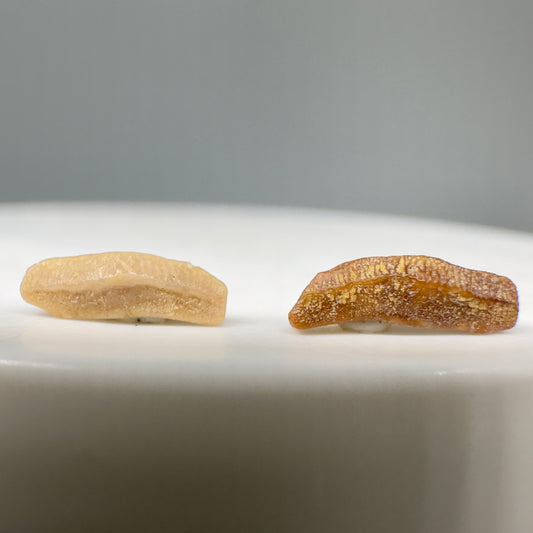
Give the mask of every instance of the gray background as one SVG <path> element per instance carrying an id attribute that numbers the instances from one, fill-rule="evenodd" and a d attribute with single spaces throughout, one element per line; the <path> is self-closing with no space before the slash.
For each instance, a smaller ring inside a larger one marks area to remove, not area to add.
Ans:
<path id="1" fill-rule="evenodd" d="M 0 200 L 157 200 L 265 203 L 348 208 L 455 219 L 533 230 L 533 2 L 529 0 L 321 0 L 132 0 L 128 1 L 0 0 Z"/>

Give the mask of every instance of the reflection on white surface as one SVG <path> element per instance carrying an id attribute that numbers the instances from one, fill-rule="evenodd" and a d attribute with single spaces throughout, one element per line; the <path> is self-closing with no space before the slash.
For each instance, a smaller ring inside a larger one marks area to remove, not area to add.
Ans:
<path id="1" fill-rule="evenodd" d="M 15 359 L 0 359 L 0 366 L 11 367 L 17 367 L 33 369 L 35 368 L 40 369 L 56 369 L 63 370 L 71 368 L 71 367 L 62 364 L 42 362 L 37 361 L 25 360 L 23 361 Z"/>
<path id="2" fill-rule="evenodd" d="M 79 321 L 58 319 L 45 316 L 30 322 L 20 337 L 20 342 L 23 347 L 33 352 L 44 353 L 72 359 L 81 358 L 85 360 L 95 360 L 101 363 L 123 361 L 162 361 L 203 360 L 216 361 L 224 358 L 224 344 L 222 328 L 210 328 L 179 323 L 138 323 L 114 321 Z"/>

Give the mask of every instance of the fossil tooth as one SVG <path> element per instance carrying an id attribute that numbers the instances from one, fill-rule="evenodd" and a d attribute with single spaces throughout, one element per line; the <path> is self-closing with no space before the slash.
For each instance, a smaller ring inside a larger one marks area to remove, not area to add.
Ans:
<path id="1" fill-rule="evenodd" d="M 376 321 L 412 326 L 454 329 L 476 333 L 488 333 L 508 329 L 515 325 L 518 314 L 518 299 L 517 290 L 511 279 L 491 273 L 464 268 L 434 257 L 407 255 L 403 256 L 375 257 L 363 258 L 341 264 L 330 270 L 317 274 L 305 289 L 289 314 L 289 320 L 292 326 L 299 330 L 338 323 Z"/>
<path id="2" fill-rule="evenodd" d="M 224 321 L 228 288 L 222 282 L 204 270 L 185 262 L 172 260 L 149 254 L 130 252 L 110 252 L 104 253 L 47 259 L 32 266 L 27 271 L 20 288 L 24 300 L 45 310 L 55 317 L 78 319 L 129 319 L 133 318 L 170 319 L 206 325 L 216 325 Z"/>

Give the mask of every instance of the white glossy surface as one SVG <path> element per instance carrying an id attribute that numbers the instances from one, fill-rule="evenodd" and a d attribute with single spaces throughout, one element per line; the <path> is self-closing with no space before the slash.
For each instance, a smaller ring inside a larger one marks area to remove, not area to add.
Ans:
<path id="1" fill-rule="evenodd" d="M 81 516 L 96 528 L 105 522 L 140 530 L 157 514 L 164 532 L 186 517 L 182 531 L 232 531 L 353 531 L 354 524 L 366 531 L 529 532 L 533 527 L 528 495 L 533 491 L 533 425 L 529 419 L 533 396 L 533 236 L 497 229 L 374 215 L 304 210 L 171 205 L 5 205 L 0 208 L 1 277 L 0 338 L 0 416 L 4 429 L 0 452 L 3 469 L 0 492 L 11 504 L 3 520 L 16 531 L 38 522 L 42 531 L 77 523 Z M 301 333 L 290 328 L 286 314 L 314 273 L 361 256 L 395 254 L 430 254 L 461 265 L 507 275 L 517 284 L 520 298 L 519 324 L 511 331 L 482 336 L 394 327 L 380 334 L 357 334 L 335 327 Z M 42 258 L 112 250 L 142 251 L 193 262 L 223 280 L 229 288 L 227 319 L 221 327 L 210 328 L 180 324 L 140 324 L 68 321 L 53 318 L 23 302 L 17 290 L 26 268 Z M 28 500 L 35 506 L 34 519 L 20 510 Z M 102 510 L 101 519 L 90 512 L 94 504 Z M 144 513 L 131 512 L 144 501 Z"/>
<path id="2" fill-rule="evenodd" d="M 533 296 L 533 236 L 494 229 L 379 216 L 298 210 L 134 205 L 130 206 L 52 207 L 4 207 L 0 213 L 2 250 L 5 258 L 2 267 L 2 322 L 0 326 L 2 364 L 28 370 L 40 368 L 67 374 L 102 375 L 124 380 L 148 372 L 154 379 L 190 382 L 211 378 L 246 386 L 250 379 L 266 385 L 279 383 L 280 378 L 293 382 L 336 377 L 368 383 L 370 379 L 386 377 L 422 380 L 441 376 L 532 372 Z M 370 255 L 389 255 L 405 253 L 434 255 L 464 266 L 501 273 L 514 280 L 520 291 L 520 319 L 514 330 L 495 335 L 477 336 L 445 332 L 394 328 L 381 335 L 354 335 L 335 327 L 299 333 L 288 326 L 287 313 L 314 274 L 349 259 Z M 206 269 L 227 283 L 229 290 L 227 318 L 222 327 L 208 328 L 183 324 L 139 325 L 108 322 L 80 322 L 55 319 L 21 301 L 18 288 L 26 267 L 46 257 L 115 250 L 144 251 L 191 262 Z"/>

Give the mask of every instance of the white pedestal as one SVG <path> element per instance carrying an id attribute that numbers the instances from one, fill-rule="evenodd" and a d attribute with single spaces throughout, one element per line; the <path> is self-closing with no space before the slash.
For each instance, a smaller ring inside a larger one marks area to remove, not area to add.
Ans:
<path id="1" fill-rule="evenodd" d="M 311 210 L 144 204 L 116 205 L 26 205 L 0 207 L 1 276 L 0 331 L 0 531 L 144 531 L 290 533 L 356 532 L 427 533 L 528 533 L 533 531 L 533 280 L 533 236 L 504 230 L 405 218 Z M 333 328 L 299 333 L 288 325 L 287 313 L 314 273 L 365 255 L 423 254 L 508 276 L 518 285 L 521 308 L 517 327 L 504 333 L 480 336 L 425 330 L 390 330 L 382 334 L 356 334 Z M 22 301 L 17 291 L 25 269 L 42 258 L 114 250 L 142 251 L 193 262 L 223 280 L 229 288 L 227 320 L 220 327 L 84 322 L 56 319 Z"/>

